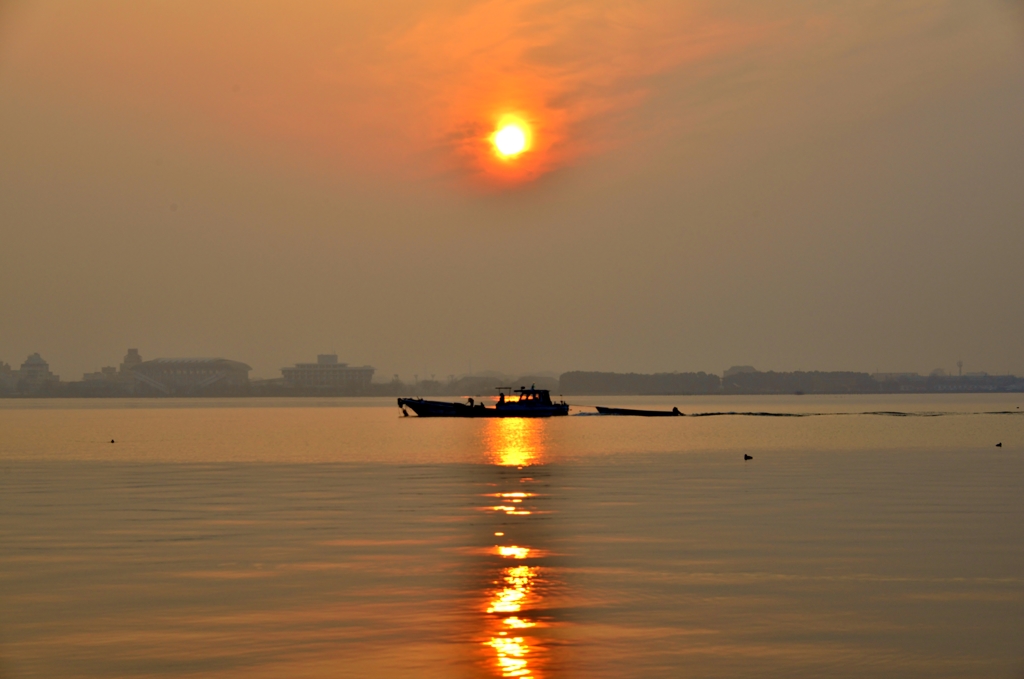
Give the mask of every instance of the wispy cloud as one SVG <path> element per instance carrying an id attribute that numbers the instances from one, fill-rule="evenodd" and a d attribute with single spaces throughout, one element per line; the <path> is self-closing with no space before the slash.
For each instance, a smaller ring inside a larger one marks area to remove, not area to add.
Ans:
<path id="1" fill-rule="evenodd" d="M 451 10 L 426 14 L 412 28 L 392 37 L 386 46 L 388 67 L 417 92 L 407 103 L 428 116 L 428 138 L 453 171 L 486 177 L 498 174 L 514 180 L 537 176 L 623 141 L 628 134 L 620 118 L 646 98 L 653 77 L 725 51 L 738 49 L 764 36 L 764 28 L 702 16 L 686 3 L 656 2 L 623 3 L 570 0 L 484 0 Z M 537 145 L 531 158 L 525 158 L 524 167 L 500 171 L 487 149 L 486 138 L 498 117 L 511 112 L 527 118 L 537 130 Z"/>
<path id="2" fill-rule="evenodd" d="M 790 3 L 769 11 L 728 2 L 661 0 L 489 0 L 416 3 L 403 0 L 373 4 L 316 1 L 297 4 L 266 0 L 179 1 L 174 3 L 100 0 L 71 6 L 39 5 L 22 32 L 20 47 L 8 51 L 6 69 L 33 83 L 48 83 L 51 96 L 90 95 L 97 106 L 134 110 L 157 122 L 254 150 L 283 146 L 302 157 L 354 171 L 490 185 L 524 182 L 594 155 L 644 133 L 631 117 L 665 78 L 689 69 L 714 79 L 722 64 L 745 54 L 748 62 L 805 42 L 820 42 L 844 17 L 819 11 L 817 3 Z M 534 149 L 514 164 L 496 162 L 486 142 L 497 118 L 512 112 L 531 122 L 535 130 Z"/>

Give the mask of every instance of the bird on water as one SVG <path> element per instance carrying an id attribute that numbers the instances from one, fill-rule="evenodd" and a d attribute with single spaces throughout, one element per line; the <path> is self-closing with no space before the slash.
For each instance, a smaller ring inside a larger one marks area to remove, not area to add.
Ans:
<path id="1" fill-rule="evenodd" d="M 753 457 L 752 456 L 748 454 L 744 454 L 744 461 L 753 459 Z"/>

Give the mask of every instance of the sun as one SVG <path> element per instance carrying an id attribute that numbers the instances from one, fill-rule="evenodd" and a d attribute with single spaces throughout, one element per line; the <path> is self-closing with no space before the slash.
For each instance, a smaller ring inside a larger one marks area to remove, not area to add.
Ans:
<path id="1" fill-rule="evenodd" d="M 491 137 L 496 153 L 500 158 L 507 159 L 513 158 L 528 150 L 530 143 L 530 131 L 528 126 L 520 120 L 503 120 Z"/>
<path id="2" fill-rule="evenodd" d="M 499 154 L 505 156 L 514 156 L 524 152 L 526 145 L 526 135 L 522 128 L 515 124 L 507 124 L 493 134 L 493 142 Z"/>

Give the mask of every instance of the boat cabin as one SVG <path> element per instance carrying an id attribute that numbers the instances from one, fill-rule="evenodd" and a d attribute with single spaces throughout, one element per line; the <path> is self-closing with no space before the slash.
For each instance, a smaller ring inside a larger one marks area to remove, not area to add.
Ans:
<path id="1" fill-rule="evenodd" d="M 549 390 L 540 389 L 536 389 L 534 384 L 528 390 L 525 386 L 514 390 L 510 387 L 498 387 L 499 395 L 498 406 L 509 404 L 521 404 L 525 406 L 547 406 L 552 405 Z M 513 401 L 511 397 L 513 393 L 517 394 L 517 398 Z M 509 393 L 506 398 L 506 391 Z"/>

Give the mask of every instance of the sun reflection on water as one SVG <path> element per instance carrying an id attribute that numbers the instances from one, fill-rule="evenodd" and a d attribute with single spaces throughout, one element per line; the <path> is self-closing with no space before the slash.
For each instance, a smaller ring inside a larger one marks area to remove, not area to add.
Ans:
<path id="1" fill-rule="evenodd" d="M 493 465 L 524 467 L 543 463 L 544 433 L 545 421 L 538 418 L 496 418 L 487 420 L 485 435 L 485 443 Z"/>
<path id="2" fill-rule="evenodd" d="M 531 551 L 530 548 L 521 547 L 512 545 L 514 546 L 497 546 L 496 550 L 499 555 L 503 557 L 509 557 L 517 559 L 523 559 L 527 557 Z"/>
<path id="3" fill-rule="evenodd" d="M 492 627 L 491 636 L 484 644 L 494 649 L 496 663 L 502 677 L 533 677 L 537 676 L 529 666 L 531 660 L 526 657 L 531 651 L 535 640 L 527 636 L 510 636 L 510 631 L 519 633 L 538 626 L 537 622 L 520 616 L 525 608 L 535 605 L 534 583 L 540 572 L 539 566 L 514 566 L 502 569 L 502 580 L 498 589 L 493 593 L 486 611 L 498 618 L 497 630 Z"/>
<path id="4" fill-rule="evenodd" d="M 489 551 L 491 562 L 490 583 L 482 609 L 487 615 L 482 645 L 492 653 L 489 662 L 495 677 L 541 679 L 546 675 L 548 649 L 539 635 L 551 623 L 543 614 L 543 595 L 550 577 L 544 558 L 548 551 L 538 548 L 535 519 L 538 494 L 524 489 L 523 484 L 534 483 L 533 472 L 525 471 L 528 467 L 541 465 L 544 459 L 544 420 L 508 418 L 487 421 L 485 436 L 490 463 L 499 468 L 517 468 L 500 474 L 495 484 L 499 488 L 485 496 L 492 502 L 496 499 L 501 504 L 486 506 L 501 523 L 493 533 L 505 544 L 495 544 Z"/>

